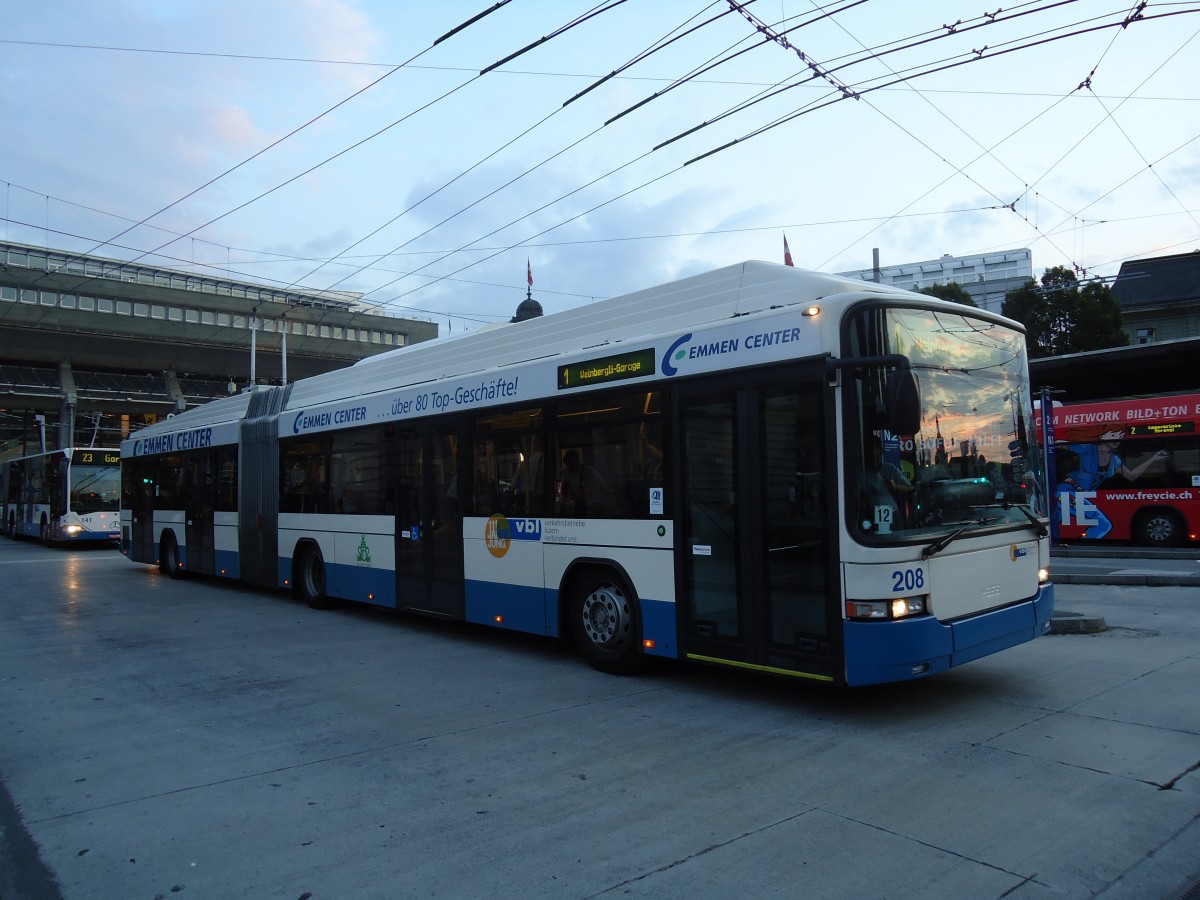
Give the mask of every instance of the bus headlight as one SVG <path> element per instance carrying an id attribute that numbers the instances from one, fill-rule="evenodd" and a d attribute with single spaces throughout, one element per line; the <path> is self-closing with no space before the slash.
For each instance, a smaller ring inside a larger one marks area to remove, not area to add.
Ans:
<path id="1" fill-rule="evenodd" d="M 79 533 L 83 528 L 79 525 L 75 524 L 71 524 L 64 527 L 63 531 L 69 535 L 74 535 Z"/>
<path id="2" fill-rule="evenodd" d="M 870 601 L 846 600 L 846 612 L 848 618 L 860 620 L 893 620 L 922 615 L 927 611 L 926 595 Z"/>
<path id="3" fill-rule="evenodd" d="M 925 596 L 916 596 L 918 597 L 899 598 L 891 600 L 891 611 L 893 619 L 897 619 L 917 615 L 922 615 L 925 611 Z"/>
<path id="4" fill-rule="evenodd" d="M 1038 569 L 1038 580 L 1039 584 L 1044 584 L 1050 580 L 1050 572 L 1048 568 L 1043 567 Z"/>

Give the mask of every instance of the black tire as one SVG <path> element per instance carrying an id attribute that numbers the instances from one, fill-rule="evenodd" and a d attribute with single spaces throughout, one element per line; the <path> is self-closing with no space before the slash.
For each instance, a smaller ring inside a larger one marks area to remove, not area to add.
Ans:
<path id="1" fill-rule="evenodd" d="M 319 548 L 306 544 L 300 551 L 296 559 L 293 585 L 296 592 L 312 609 L 321 610 L 329 609 L 333 604 L 327 594 L 326 570 Z"/>
<path id="2" fill-rule="evenodd" d="M 178 543 L 172 533 L 167 532 L 160 538 L 159 571 L 173 579 L 182 578 L 185 573 L 182 567 Z"/>
<path id="3" fill-rule="evenodd" d="M 575 644 L 588 663 L 598 670 L 615 675 L 625 675 L 635 673 L 645 661 L 641 652 L 640 622 L 633 594 L 611 570 L 595 569 L 586 571 L 577 581 L 571 595 L 568 614 Z"/>
<path id="4" fill-rule="evenodd" d="M 1134 524 L 1134 537 L 1140 545 L 1152 547 L 1173 547 L 1182 543 L 1184 528 L 1183 523 L 1178 514 L 1170 510 L 1160 509 L 1152 509 L 1139 514 Z"/>

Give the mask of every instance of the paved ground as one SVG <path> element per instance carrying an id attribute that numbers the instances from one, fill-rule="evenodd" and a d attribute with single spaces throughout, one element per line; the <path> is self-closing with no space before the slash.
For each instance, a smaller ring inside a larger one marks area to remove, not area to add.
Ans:
<path id="1" fill-rule="evenodd" d="M 1176 898 L 1200 876 L 1200 592 L 1185 586 L 1059 585 L 1059 605 L 1104 618 L 1110 627 L 1099 634 L 1048 637 L 917 684 L 845 692 L 671 663 L 626 680 L 597 674 L 552 642 L 361 609 L 314 613 L 282 595 L 200 580 L 171 581 L 110 551 L 60 551 L 0 540 L 0 898 L 118 898 L 631 897 L 1016 898 Z"/>

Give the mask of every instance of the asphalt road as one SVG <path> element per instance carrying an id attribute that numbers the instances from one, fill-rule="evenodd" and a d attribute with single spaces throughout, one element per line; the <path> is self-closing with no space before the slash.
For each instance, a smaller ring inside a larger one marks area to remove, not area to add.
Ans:
<path id="1" fill-rule="evenodd" d="M 848 691 L 670 663 L 632 679 L 600 675 L 551 641 L 364 609 L 313 612 L 283 595 L 199 579 L 172 581 L 111 551 L 55 550 L 0 539 L 0 898 L 288 898 L 480 897 L 1175 898 L 1200 878 L 1200 594 L 1195 588 L 1063 584 L 1058 605 L 1106 619 L 1104 633 L 1048 637 L 919 683 Z"/>

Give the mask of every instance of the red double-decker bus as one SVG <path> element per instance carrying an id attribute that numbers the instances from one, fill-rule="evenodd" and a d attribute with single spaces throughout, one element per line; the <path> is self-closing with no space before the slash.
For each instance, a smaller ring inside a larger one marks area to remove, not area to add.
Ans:
<path id="1" fill-rule="evenodd" d="M 1175 546 L 1200 539 L 1200 393 L 1152 398 L 1057 405 L 1053 411 L 1057 503 L 1053 504 L 1061 539 L 1072 541 L 1132 541 L 1149 546 Z"/>

